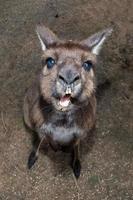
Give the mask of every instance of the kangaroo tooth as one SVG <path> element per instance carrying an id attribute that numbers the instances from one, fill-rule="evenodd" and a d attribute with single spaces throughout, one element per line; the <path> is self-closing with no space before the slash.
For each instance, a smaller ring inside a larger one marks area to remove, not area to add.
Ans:
<path id="1" fill-rule="evenodd" d="M 69 94 L 68 91 L 67 89 L 65 93 L 68 94 Z"/>
<path id="2" fill-rule="evenodd" d="M 71 89 L 69 87 L 68 89 L 68 93 L 70 94 L 71 93 Z"/>
<path id="3" fill-rule="evenodd" d="M 70 87 L 67 87 L 66 92 L 66 94 L 71 94 L 72 92 Z"/>

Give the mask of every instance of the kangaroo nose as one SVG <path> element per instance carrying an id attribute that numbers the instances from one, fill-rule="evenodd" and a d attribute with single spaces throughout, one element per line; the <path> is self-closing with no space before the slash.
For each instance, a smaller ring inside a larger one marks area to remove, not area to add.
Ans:
<path id="1" fill-rule="evenodd" d="M 59 77 L 58 75 L 60 81 L 63 83 L 70 84 L 75 83 L 78 79 L 79 81 L 80 77 L 78 73 L 76 72 L 71 71 L 73 70 L 66 70 L 68 71 L 63 71 L 59 73 Z"/>

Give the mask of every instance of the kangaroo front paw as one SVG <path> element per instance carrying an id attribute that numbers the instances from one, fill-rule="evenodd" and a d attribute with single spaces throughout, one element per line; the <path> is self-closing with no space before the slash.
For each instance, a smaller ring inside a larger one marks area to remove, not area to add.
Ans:
<path id="1" fill-rule="evenodd" d="M 32 169 L 30 168 L 34 165 L 38 158 L 35 151 L 32 151 L 29 156 L 27 166 L 28 164 L 28 169 Z"/>
<path id="2" fill-rule="evenodd" d="M 79 160 L 78 159 L 74 161 L 73 164 L 72 168 L 75 176 L 77 178 L 79 178 L 81 170 L 81 165 Z"/>

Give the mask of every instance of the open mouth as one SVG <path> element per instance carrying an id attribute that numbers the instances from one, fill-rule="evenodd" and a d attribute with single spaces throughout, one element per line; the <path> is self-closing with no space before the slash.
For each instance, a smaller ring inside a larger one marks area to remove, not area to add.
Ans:
<path id="1" fill-rule="evenodd" d="M 77 105 L 78 101 L 78 96 L 74 94 L 74 93 L 71 88 L 72 87 L 67 87 L 65 92 L 64 94 L 60 96 L 60 95 L 56 97 L 57 101 L 56 100 L 58 108 L 59 109 L 60 109 L 64 111 L 65 109 L 65 111 L 72 108 L 72 106 Z"/>
<path id="2" fill-rule="evenodd" d="M 62 107 L 66 107 L 64 108 L 68 107 L 71 102 L 71 94 L 65 94 L 64 96 L 60 98 L 59 103 L 59 105 Z"/>

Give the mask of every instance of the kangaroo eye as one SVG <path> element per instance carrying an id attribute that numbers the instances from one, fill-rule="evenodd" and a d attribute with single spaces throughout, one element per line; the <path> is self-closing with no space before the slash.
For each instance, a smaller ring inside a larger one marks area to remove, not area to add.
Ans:
<path id="1" fill-rule="evenodd" d="M 55 61 L 53 58 L 50 57 L 46 59 L 47 68 L 50 69 L 54 66 L 56 62 Z"/>
<path id="2" fill-rule="evenodd" d="M 86 71 L 88 71 L 93 67 L 93 63 L 89 60 L 87 61 L 85 61 L 82 65 Z"/>

